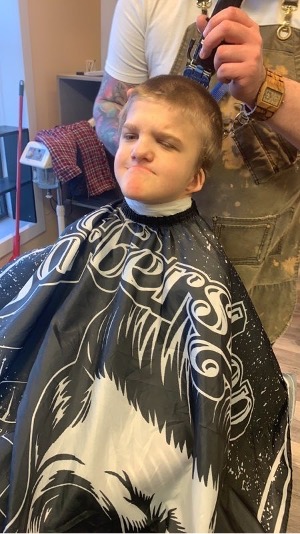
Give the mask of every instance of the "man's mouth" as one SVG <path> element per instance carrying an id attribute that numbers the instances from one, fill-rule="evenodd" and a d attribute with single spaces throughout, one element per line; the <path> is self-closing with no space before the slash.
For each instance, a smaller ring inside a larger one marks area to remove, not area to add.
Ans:
<path id="1" fill-rule="evenodd" d="M 138 165 L 130 165 L 128 168 L 128 170 L 138 170 L 145 171 L 151 173 L 153 173 L 153 171 L 149 168 L 145 166 L 137 164 Z"/>

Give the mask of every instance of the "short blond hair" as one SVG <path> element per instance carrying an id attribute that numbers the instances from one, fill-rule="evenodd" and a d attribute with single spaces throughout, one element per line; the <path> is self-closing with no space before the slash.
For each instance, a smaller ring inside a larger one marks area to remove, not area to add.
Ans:
<path id="1" fill-rule="evenodd" d="M 131 89 L 128 99 L 119 116 L 119 131 L 120 133 L 126 120 L 128 112 L 132 103 L 137 100 L 148 100 L 166 102 L 186 115 L 194 126 L 199 139 L 199 155 L 197 163 L 197 169 L 202 168 L 206 174 L 213 164 L 220 152 L 222 143 L 223 130 L 222 117 L 219 107 L 217 103 L 206 89 L 198 83 L 192 80 L 179 75 L 161 75 L 150 78 L 145 82 Z"/>

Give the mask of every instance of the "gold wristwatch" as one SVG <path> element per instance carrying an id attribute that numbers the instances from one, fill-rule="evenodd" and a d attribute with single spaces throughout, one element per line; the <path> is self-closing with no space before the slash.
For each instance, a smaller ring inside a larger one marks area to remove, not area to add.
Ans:
<path id="1" fill-rule="evenodd" d="M 256 98 L 255 107 L 251 110 L 245 105 L 247 115 L 252 118 L 261 121 L 271 118 L 273 115 L 279 108 L 283 102 L 285 88 L 283 78 L 281 75 L 266 68 L 266 77 L 260 88 Z"/>

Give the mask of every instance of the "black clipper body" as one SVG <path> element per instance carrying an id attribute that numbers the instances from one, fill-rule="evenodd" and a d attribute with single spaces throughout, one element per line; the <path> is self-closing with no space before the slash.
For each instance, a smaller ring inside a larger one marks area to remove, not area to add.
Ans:
<path id="1" fill-rule="evenodd" d="M 185 68 L 183 72 L 183 76 L 194 80 L 207 88 L 209 87 L 210 80 L 215 71 L 214 66 L 214 57 L 216 52 L 216 48 L 212 53 L 211 56 L 203 60 L 200 59 L 199 54 L 202 47 L 203 38 L 201 37 L 192 55 L 191 52 L 195 44 L 195 40 L 192 40 L 187 52 L 188 60 Z M 239 7 L 242 3 L 243 0 L 219 0 L 216 5 L 211 16 L 213 16 L 220 11 L 230 6 Z"/>

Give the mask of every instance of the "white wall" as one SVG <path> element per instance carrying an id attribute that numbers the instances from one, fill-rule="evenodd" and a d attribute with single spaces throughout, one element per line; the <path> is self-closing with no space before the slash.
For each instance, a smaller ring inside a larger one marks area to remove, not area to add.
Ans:
<path id="1" fill-rule="evenodd" d="M 36 0 L 0 0 L 0 125 L 18 127 L 19 105 L 19 80 L 25 80 L 25 89 L 23 103 L 23 126 L 30 128 L 33 135 L 38 128 L 51 127 L 58 122 L 57 102 L 55 74 L 60 74 L 64 70 L 62 66 L 58 64 L 56 71 L 51 74 L 53 79 L 47 81 L 47 87 L 51 86 L 50 92 L 45 100 L 44 87 L 40 88 L 36 85 L 43 82 L 44 75 L 41 64 L 32 63 L 32 53 L 37 54 L 36 49 L 32 50 L 32 40 L 39 30 L 36 26 L 37 22 L 32 27 L 32 20 L 28 21 L 28 7 L 43 9 L 48 18 L 51 4 L 57 10 L 59 5 L 64 16 L 67 12 L 63 5 L 70 5 L 70 1 L 60 4 L 61 0 L 42 1 Z M 111 22 L 117 0 L 98 0 L 100 4 L 101 28 L 101 37 L 97 44 L 100 31 L 95 31 L 97 15 L 94 19 L 93 34 L 96 35 L 94 42 L 88 29 L 91 18 L 83 27 L 83 32 L 76 35 L 82 37 L 76 39 L 85 50 L 84 57 L 89 55 L 100 56 L 100 64 L 95 67 L 103 69 L 107 53 L 107 46 L 109 37 Z M 47 55 L 49 60 L 53 62 L 49 57 L 49 51 L 51 51 L 51 40 L 55 39 L 55 28 L 51 25 L 50 36 L 45 29 L 45 24 L 40 23 L 41 32 L 46 34 L 47 41 L 40 40 Z M 45 107 L 51 106 L 47 114 L 41 112 L 38 102 L 40 93 Z M 78 61 L 76 65 L 78 70 L 83 68 L 83 58 L 79 58 L 77 53 Z M 57 63 L 63 63 L 63 58 L 67 55 L 63 53 L 60 59 L 56 56 Z M 26 54 L 26 80 L 23 58 L 23 53 Z M 92 17 L 95 6 L 95 1 L 90 6 Z M 61 32 L 60 23 L 56 22 L 56 30 Z M 87 43 L 90 39 L 93 43 L 90 51 Z M 65 70 L 75 71 L 75 64 L 72 69 L 65 66 Z M 78 6 L 82 6 L 82 2 L 73 1 Z M 22 33 L 20 29 L 20 16 L 22 23 Z M 30 108 L 30 122 L 27 108 Z M 85 1 L 84 5 L 89 6 L 89 2 Z M 74 13 L 70 19 L 74 22 Z M 34 27 L 34 34 L 30 34 Z M 77 49 L 73 56 L 76 57 Z"/>
<path id="2" fill-rule="evenodd" d="M 73 73 L 84 68 L 84 60 L 90 58 L 97 59 L 96 69 L 103 68 L 106 54 L 112 16 L 117 0 L 0 0 L 0 125 L 18 127 L 19 83 L 23 78 L 25 82 L 25 94 L 23 104 L 23 126 L 29 128 L 32 140 L 37 130 L 44 128 L 51 128 L 58 123 L 58 99 L 56 78 L 57 74 Z M 54 242 L 57 234 L 55 214 L 44 200 L 45 208 L 46 232 L 22 246 L 22 252 Z M 0 266 L 5 264 L 11 255 L 0 259 Z"/>
<path id="3" fill-rule="evenodd" d="M 105 68 L 104 67 L 107 53 L 107 47 L 108 43 L 111 24 L 112 19 L 114 10 L 118 0 L 100 0 L 101 4 L 101 69 Z"/>
<path id="4" fill-rule="evenodd" d="M 18 0 L 0 0 L 0 125 L 12 126 L 17 127 L 19 119 L 19 84 L 20 80 L 24 80 L 24 71 L 20 24 Z M 27 105 L 26 94 L 26 85 L 25 87 L 25 95 L 23 101 L 23 126 L 28 127 Z"/>
<path id="5" fill-rule="evenodd" d="M 38 130 L 52 128 L 59 123 L 59 118 L 57 84 L 57 74 L 74 74 L 85 69 L 85 59 L 96 59 L 96 69 L 100 69 L 100 43 L 101 39 L 100 16 L 100 0 L 19 0 L 21 19 L 25 75 L 30 90 L 28 94 L 29 124 L 31 138 Z"/>

